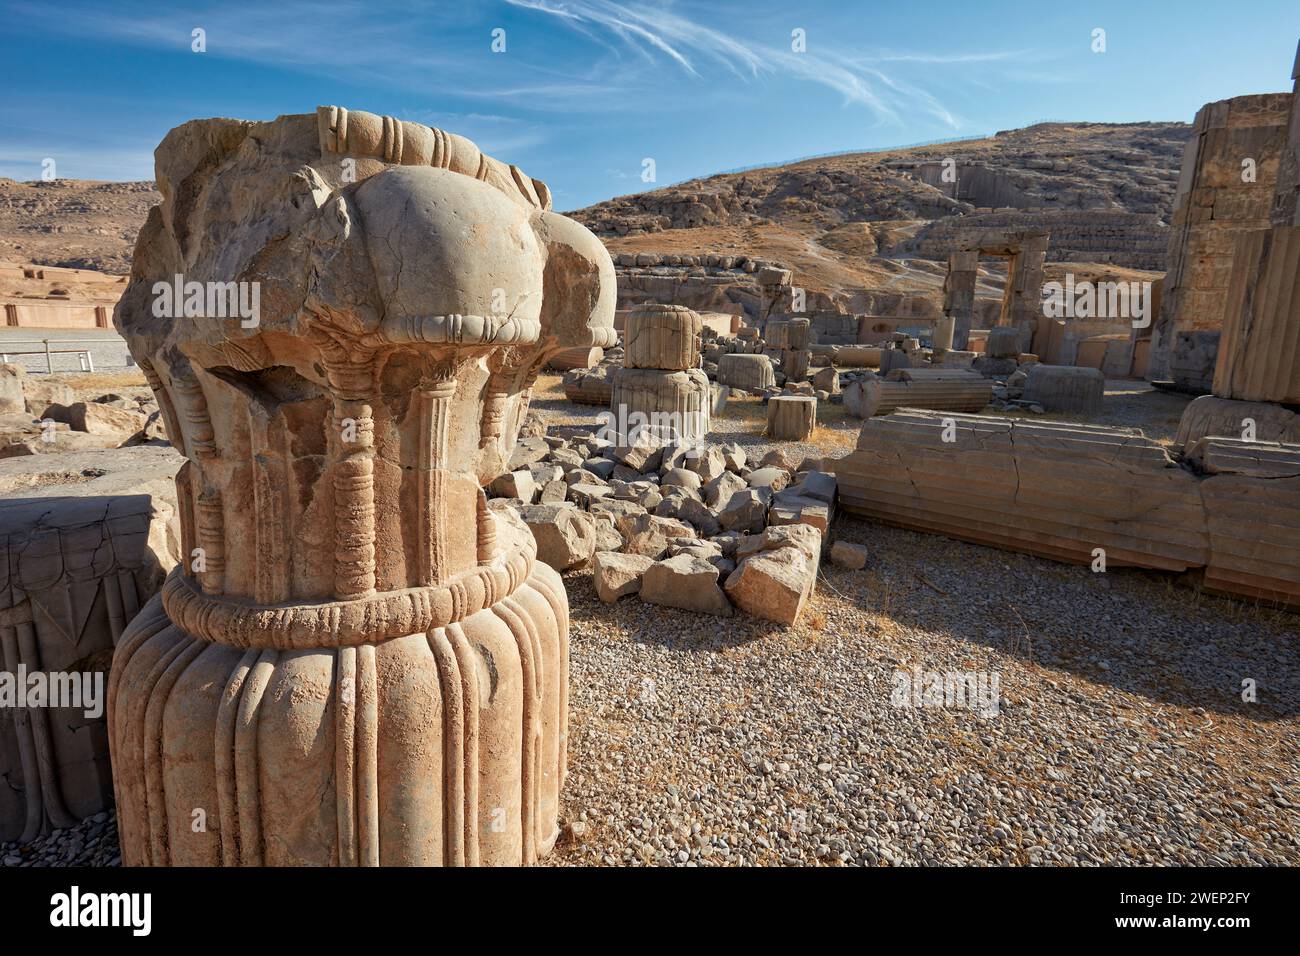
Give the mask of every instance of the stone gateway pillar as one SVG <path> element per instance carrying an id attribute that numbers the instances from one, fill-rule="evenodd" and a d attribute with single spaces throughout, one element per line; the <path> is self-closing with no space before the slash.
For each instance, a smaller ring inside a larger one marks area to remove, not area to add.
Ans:
<path id="1" fill-rule="evenodd" d="M 186 464 L 177 477 L 183 562 L 126 630 L 116 648 L 109 686 L 109 730 L 123 859 L 129 865 L 512 865 L 532 863 L 554 845 L 566 758 L 568 605 L 559 575 L 540 562 L 527 527 L 487 508 L 481 484 L 505 470 L 538 369 L 559 348 L 612 346 L 615 285 L 610 256 L 584 227 L 552 212 L 546 187 L 451 133 L 391 118 L 327 107 L 267 123 L 197 120 L 172 130 L 155 153 L 162 203 L 152 210 L 136 245 L 132 279 L 113 317 L 153 388 Z"/>

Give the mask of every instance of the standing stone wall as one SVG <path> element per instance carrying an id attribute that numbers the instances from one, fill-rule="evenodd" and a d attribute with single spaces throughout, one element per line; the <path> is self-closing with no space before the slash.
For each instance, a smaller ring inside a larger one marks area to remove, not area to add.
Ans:
<path id="1" fill-rule="evenodd" d="M 1211 385 L 1225 314 L 1225 303 L 1239 240 L 1246 233 L 1268 227 L 1293 98 L 1291 93 L 1272 93 L 1239 97 L 1207 104 L 1196 115 L 1193 134 L 1185 149 L 1171 225 L 1168 261 L 1161 312 L 1157 319 L 1147 369 L 1148 380 L 1171 378 L 1185 389 L 1208 391 Z"/>

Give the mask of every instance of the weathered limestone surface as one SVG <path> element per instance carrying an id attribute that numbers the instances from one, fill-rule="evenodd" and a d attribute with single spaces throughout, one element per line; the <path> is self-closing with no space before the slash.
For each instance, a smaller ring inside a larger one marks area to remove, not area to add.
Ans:
<path id="1" fill-rule="evenodd" d="M 625 367 L 677 371 L 693 369 L 699 366 L 702 328 L 700 316 L 693 310 L 680 306 L 649 303 L 632 310 L 627 317 L 624 332 Z"/>
<path id="2" fill-rule="evenodd" d="M 1206 589 L 1300 608 L 1300 445 L 1266 445 L 1219 438 L 1202 439 L 1187 455 L 1209 475 L 1201 482 L 1210 546 L 1210 558 L 1204 581 Z"/>
<path id="3" fill-rule="evenodd" d="M 1102 550 L 1107 567 L 1124 565 L 1173 571 L 1204 570 L 1205 587 L 1220 592 L 1300 608 L 1300 446 L 1212 437 L 1194 442 L 1183 463 L 1174 462 L 1156 442 L 1120 429 L 902 411 L 864 423 L 856 452 L 834 462 L 842 506 L 848 511 L 890 523 L 1074 563 L 1093 564 Z M 956 442 L 942 441 L 944 417 L 957 419 Z"/>
<path id="4" fill-rule="evenodd" d="M 876 368 L 880 366 L 882 349 L 878 347 L 856 346 L 847 346 L 837 349 L 835 357 L 835 364 L 843 368 Z"/>
<path id="5" fill-rule="evenodd" d="M 15 363 L 0 363 L 0 415 L 5 414 L 21 413 L 26 410 L 25 403 L 24 383 L 26 379 L 26 370 L 22 365 Z"/>
<path id="6" fill-rule="evenodd" d="M 740 389 L 755 391 L 775 386 L 775 376 L 772 362 L 767 356 L 758 354 L 728 354 L 720 357 L 718 363 L 717 381 L 721 384 Z"/>
<path id="7" fill-rule="evenodd" d="M 599 364 L 604 356 L 604 350 L 600 348 L 584 347 L 579 347 L 560 350 L 547 361 L 548 367 L 559 371 L 567 371 L 575 369 L 589 369 Z"/>
<path id="8" fill-rule="evenodd" d="M 899 408 L 914 408 L 976 412 L 988 405 L 993 393 L 994 382 L 975 371 L 958 368 L 934 368 L 930 369 L 896 369 L 886 379 L 870 375 L 850 383 L 843 390 L 844 405 L 849 414 L 862 418 L 888 414 Z"/>
<path id="9" fill-rule="evenodd" d="M 51 829 L 70 826 L 110 806 L 113 799 L 105 702 L 112 650 L 128 623 L 155 593 L 181 554 L 173 476 L 183 459 L 169 448 L 109 449 L 96 453 L 97 476 L 80 482 L 42 483 L 44 474 L 81 474 L 86 458 L 70 452 L 8 461 L 0 478 L 0 514 L 0 668 L 8 672 L 86 674 L 103 685 L 98 716 L 77 707 L 0 707 L 0 841 L 30 840 Z"/>
<path id="10" fill-rule="evenodd" d="M 1071 562 L 1092 563 L 1094 548 L 1104 548 L 1108 564 L 1179 570 L 1206 565 L 1208 553 L 1204 515 L 1195 476 L 1174 464 L 1160 445 L 1139 435 L 1093 426 L 1025 422 L 981 416 L 904 411 L 864 422 L 856 451 L 834 463 L 841 508 L 887 522 Z M 944 442 L 944 419 L 956 422 L 955 441 Z"/>
<path id="11" fill-rule="evenodd" d="M 768 401 L 766 432 L 769 436 L 780 440 L 805 441 L 811 436 L 816 424 L 817 399 L 812 397 L 792 396 L 774 396 Z"/>
<path id="12" fill-rule="evenodd" d="M 719 573 L 717 566 L 700 557 L 685 552 L 654 563 L 645 571 L 640 590 L 641 599 L 650 603 L 724 617 L 731 617 L 734 609 L 718 583 Z"/>
<path id="13" fill-rule="evenodd" d="M 712 395 L 707 375 L 699 369 L 684 371 L 666 371 L 624 368 L 614 375 L 610 407 L 619 421 L 628 420 L 635 414 L 644 415 L 650 431 L 658 441 L 700 441 L 708 434 L 711 415 Z"/>
<path id="14" fill-rule="evenodd" d="M 1187 405 L 1180 420 L 1175 446 L 1185 450 L 1202 438 L 1214 436 L 1237 438 L 1253 433 L 1255 439 L 1262 442 L 1278 442 L 1300 444 L 1300 415 L 1279 405 L 1270 403 L 1236 401 L 1207 395 L 1198 397 Z"/>
<path id="15" fill-rule="evenodd" d="M 616 552 L 598 552 L 594 558 L 593 578 L 595 590 L 600 600 L 606 603 L 614 603 L 621 597 L 639 592 L 644 574 L 655 563 L 653 559 L 642 555 Z"/>
<path id="16" fill-rule="evenodd" d="M 566 372 L 563 378 L 563 386 L 567 400 L 575 403 L 609 407 L 613 394 L 613 380 L 620 368 L 612 365 L 599 364 L 591 369 L 576 368 Z"/>
<path id="17" fill-rule="evenodd" d="M 1194 133 L 1185 148 L 1170 229 L 1167 271 L 1159 316 L 1155 320 L 1147 371 L 1148 379 L 1159 380 L 1169 377 L 1186 388 L 1208 389 L 1215 365 L 1214 354 L 1225 317 L 1225 299 L 1240 237 L 1268 226 L 1281 155 L 1287 140 L 1287 123 L 1294 98 L 1286 92 L 1241 96 L 1204 105 L 1194 119 Z M 1243 175 L 1243 159 L 1253 160 L 1253 176 Z M 1197 353 L 1209 350 L 1208 363 Z"/>
<path id="18" fill-rule="evenodd" d="M 1219 345 L 1213 384 L 1214 394 L 1222 398 L 1300 404 L 1300 227 L 1280 227 L 1248 233 L 1238 240 L 1224 308 L 1223 330 Z"/>
<path id="19" fill-rule="evenodd" d="M 738 565 L 725 581 L 726 594 L 736 605 L 749 614 L 786 625 L 794 625 L 814 590 L 820 564 L 823 536 L 816 528 L 801 524 L 768 528 L 760 534 L 743 539 L 737 550 Z"/>
<path id="20" fill-rule="evenodd" d="M 189 459 L 176 478 L 184 554 L 191 556 L 124 632 L 114 656 L 109 698 L 109 727 L 123 860 L 130 865 L 290 865 L 527 864 L 548 851 L 556 838 L 567 740 L 567 601 L 559 574 L 539 561 L 529 529 L 508 509 L 488 509 L 481 485 L 508 470 L 535 373 L 557 349 L 613 346 L 614 276 L 609 255 L 588 230 L 551 211 L 547 187 L 451 133 L 388 117 L 324 107 L 264 123 L 218 120 L 191 121 L 168 134 L 155 154 L 162 204 L 152 210 L 136 246 L 131 281 L 113 318 L 157 394 L 172 438 Z M 259 320 L 154 315 L 154 286 L 181 273 L 187 282 L 258 282 Z M 192 828 L 194 808 L 206 810 L 206 828 Z"/>
<path id="21" fill-rule="evenodd" d="M 1104 396 L 1105 382 L 1104 374 L 1099 369 L 1087 367 L 1059 366 L 1039 364 L 1029 368 L 1024 388 L 1024 398 L 1042 405 L 1048 412 L 1067 412 L 1088 415 L 1100 412 Z"/>
<path id="22" fill-rule="evenodd" d="M 1004 358 L 1017 356 L 1020 352 L 1020 330 L 1010 326 L 999 326 L 989 330 L 986 342 L 985 354 L 992 358 Z"/>

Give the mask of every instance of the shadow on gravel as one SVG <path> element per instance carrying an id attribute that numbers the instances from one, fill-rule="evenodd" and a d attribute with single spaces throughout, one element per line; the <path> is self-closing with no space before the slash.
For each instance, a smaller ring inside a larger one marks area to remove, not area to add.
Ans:
<path id="1" fill-rule="evenodd" d="M 837 522 L 837 538 L 867 545 L 874 553 L 866 573 L 874 584 L 856 589 L 861 605 L 911 628 L 948 632 L 961 639 L 1054 670 L 1067 671 L 1089 681 L 1165 703 L 1265 721 L 1283 720 L 1300 713 L 1300 615 L 1202 593 L 1190 578 L 1129 569 L 1096 574 L 1089 567 L 1068 565 L 843 516 Z M 829 571 L 840 590 L 854 589 L 845 572 Z M 1256 701 L 1243 701 L 1252 681 Z"/>

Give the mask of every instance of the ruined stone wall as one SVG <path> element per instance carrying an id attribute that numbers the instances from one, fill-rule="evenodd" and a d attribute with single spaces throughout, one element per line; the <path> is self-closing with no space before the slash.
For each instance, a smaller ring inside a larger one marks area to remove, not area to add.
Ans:
<path id="1" fill-rule="evenodd" d="M 1224 306 L 1223 329 L 1213 380 L 1213 393 L 1220 398 L 1300 405 L 1300 265 L 1300 119 L 1300 44 L 1292 74 L 1296 92 L 1292 96 L 1287 141 L 1279 158 L 1276 190 L 1270 207 L 1271 227 L 1242 233 L 1238 238 Z"/>
<path id="2" fill-rule="evenodd" d="M 1154 332 L 1148 379 L 1171 377 L 1183 387 L 1208 391 L 1213 372 L 1236 244 L 1245 233 L 1268 227 L 1279 166 L 1286 139 L 1292 93 L 1273 93 L 1238 97 L 1207 104 L 1198 112 L 1194 124 L 1195 134 L 1186 146 L 1171 225 L 1164 304 Z"/>
<path id="3" fill-rule="evenodd" d="M 1168 231 L 1159 214 L 1086 210 L 979 210 L 969 215 L 938 220 L 924 227 L 913 237 L 888 250 L 889 255 L 945 260 L 953 249 L 967 246 L 979 233 L 991 230 L 1005 231 L 1046 230 L 1053 237 L 1047 261 L 1100 262 L 1130 268 L 1158 271 L 1165 269 Z"/>
<path id="4" fill-rule="evenodd" d="M 944 179 L 945 165 L 940 162 L 919 163 L 914 174 L 919 180 L 939 190 L 951 199 L 968 202 L 978 207 L 1011 207 L 1020 209 L 1038 207 L 1042 200 L 1023 189 L 1006 173 L 983 165 L 973 164 L 958 164 L 955 169 L 955 180 L 950 182 Z"/>
<path id="5" fill-rule="evenodd" d="M 700 312 L 732 312 L 737 305 L 753 321 L 757 321 L 762 314 L 763 294 L 757 275 L 761 269 L 770 267 L 781 268 L 778 264 L 754 257 L 712 254 L 690 255 L 624 252 L 613 255 L 617 281 L 618 309 L 626 310 L 647 302 L 679 304 Z"/>

